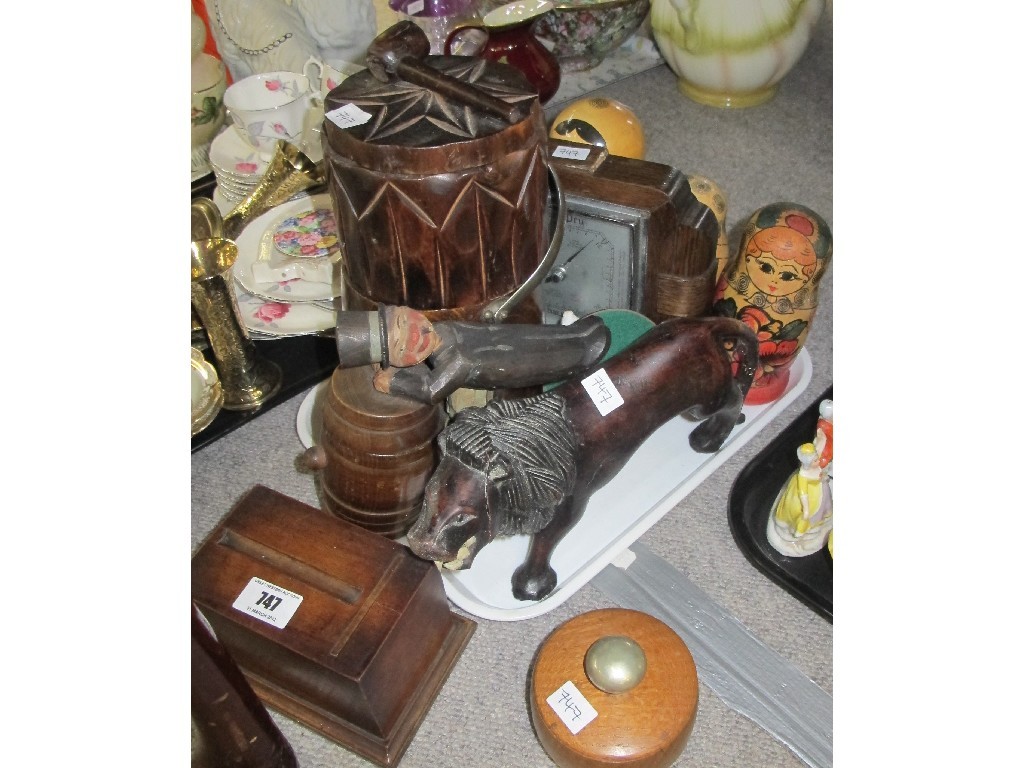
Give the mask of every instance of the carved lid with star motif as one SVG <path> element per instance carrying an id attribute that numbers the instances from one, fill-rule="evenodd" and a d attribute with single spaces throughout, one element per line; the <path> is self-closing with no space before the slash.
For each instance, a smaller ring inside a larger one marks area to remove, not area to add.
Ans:
<path id="1" fill-rule="evenodd" d="M 501 118 L 418 85 L 399 79 L 389 83 L 382 82 L 365 70 L 349 77 L 329 93 L 326 99 L 323 135 L 326 153 L 332 150 L 366 168 L 388 172 L 441 173 L 484 165 L 519 147 L 531 145 L 546 137 L 544 119 L 536 90 L 519 70 L 505 64 L 475 57 L 430 55 L 423 62 L 438 71 L 472 85 L 485 93 L 513 104 L 523 104 L 526 117 L 511 126 Z M 349 118 L 344 129 L 330 117 L 336 109 L 359 116 L 357 125 Z M 458 150 L 437 152 L 437 148 L 453 149 L 454 144 Z"/>

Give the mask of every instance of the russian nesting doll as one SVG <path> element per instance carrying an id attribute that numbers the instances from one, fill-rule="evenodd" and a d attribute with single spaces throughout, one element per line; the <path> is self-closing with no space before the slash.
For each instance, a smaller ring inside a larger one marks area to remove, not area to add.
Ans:
<path id="1" fill-rule="evenodd" d="M 754 406 L 777 400 L 786 390 L 792 364 L 804 344 L 817 307 L 818 287 L 831 261 L 832 235 L 826 222 L 812 210 L 794 203 L 777 202 L 756 211 L 745 228 L 740 248 L 718 281 L 713 307 L 713 314 L 737 318 L 752 328 L 758 337 L 760 358 L 754 379 L 745 402 Z"/>

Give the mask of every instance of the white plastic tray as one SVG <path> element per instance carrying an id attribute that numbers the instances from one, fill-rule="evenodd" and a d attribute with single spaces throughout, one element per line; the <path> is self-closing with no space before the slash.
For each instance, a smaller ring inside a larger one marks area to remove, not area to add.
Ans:
<path id="1" fill-rule="evenodd" d="M 675 418 L 650 435 L 616 477 L 593 495 L 581 520 L 555 548 L 551 563 L 558 576 L 558 585 L 548 597 L 538 602 L 519 601 L 512 595 L 511 574 L 525 559 L 530 537 L 522 535 L 495 540 L 481 549 L 469 570 L 454 572 L 440 569 L 448 599 L 467 612 L 484 619 L 503 621 L 523 620 L 545 614 L 562 604 L 662 517 L 802 393 L 811 380 L 811 360 L 806 350 L 801 351 L 792 365 L 789 385 L 781 398 L 769 404 L 744 407 L 745 422 L 733 430 L 723 447 L 715 454 L 699 454 L 690 448 L 687 437 L 698 424 Z"/>

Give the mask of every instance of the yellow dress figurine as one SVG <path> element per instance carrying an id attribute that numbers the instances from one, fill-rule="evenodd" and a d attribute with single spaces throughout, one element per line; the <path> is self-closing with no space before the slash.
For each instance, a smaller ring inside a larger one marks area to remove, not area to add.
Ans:
<path id="1" fill-rule="evenodd" d="M 775 500 L 767 527 L 767 538 L 770 544 L 783 555 L 794 557 L 802 557 L 821 551 L 832 528 L 832 501 L 830 488 L 819 462 L 819 457 L 813 443 L 804 443 L 796 450 L 801 467 L 791 475 Z"/>

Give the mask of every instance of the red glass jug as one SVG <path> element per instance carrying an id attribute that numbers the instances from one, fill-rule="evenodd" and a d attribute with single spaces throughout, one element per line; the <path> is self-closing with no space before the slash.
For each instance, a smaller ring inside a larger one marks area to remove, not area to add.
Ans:
<path id="1" fill-rule="evenodd" d="M 450 33 L 445 44 L 446 55 L 476 56 L 504 63 L 519 69 L 533 86 L 537 88 L 540 102 L 544 104 L 554 96 L 560 84 L 560 66 L 558 60 L 535 36 L 534 27 L 540 17 L 554 8 L 552 0 L 522 0 L 499 6 L 483 16 L 482 24 L 460 26 Z"/>

